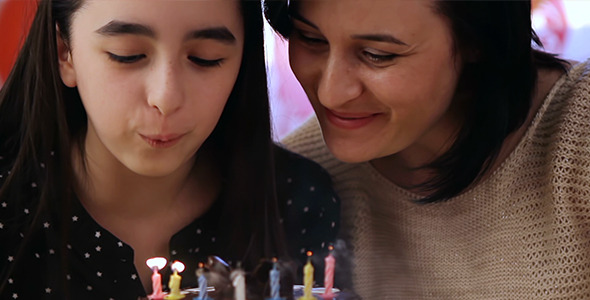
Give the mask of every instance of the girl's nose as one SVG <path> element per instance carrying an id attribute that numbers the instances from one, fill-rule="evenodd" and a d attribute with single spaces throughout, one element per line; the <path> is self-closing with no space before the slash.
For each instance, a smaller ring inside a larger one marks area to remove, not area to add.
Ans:
<path id="1" fill-rule="evenodd" d="M 149 106 L 158 110 L 161 114 L 166 116 L 171 114 L 181 108 L 184 102 L 184 92 L 181 79 L 182 77 L 182 68 L 173 62 L 168 62 L 154 69 L 153 76 L 150 76 L 150 81 L 146 83 L 150 92 L 149 92 L 147 101 Z"/>

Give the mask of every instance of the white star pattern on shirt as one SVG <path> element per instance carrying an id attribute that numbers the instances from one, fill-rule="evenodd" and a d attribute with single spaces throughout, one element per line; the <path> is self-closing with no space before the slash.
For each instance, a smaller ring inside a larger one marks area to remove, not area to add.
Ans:
<path id="1" fill-rule="evenodd" d="M 102 248 L 99 246 L 98 246 L 94 249 L 98 252 L 102 252 L 101 251 Z"/>
<path id="2" fill-rule="evenodd" d="M 13 282 L 14 282 L 12 278 L 9 278 L 8 281 L 9 284 L 13 284 Z"/>
<path id="3" fill-rule="evenodd" d="M 137 279 L 137 275 L 136 274 L 132 274 L 131 277 L 131 279 L 136 280 Z"/>
<path id="4" fill-rule="evenodd" d="M 78 221 L 78 217 L 77 216 L 73 216 L 72 219 L 73 222 L 77 222 Z"/>
<path id="5" fill-rule="evenodd" d="M 123 243 L 120 241 L 116 244 L 120 247 L 123 247 Z"/>
<path id="6" fill-rule="evenodd" d="M 50 223 L 48 222 L 46 222 L 43 224 L 44 228 L 49 228 L 50 227 Z"/>
<path id="7" fill-rule="evenodd" d="M 0 223 L 0 229 L 3 229 L 4 226 L 3 223 Z"/>
<path id="8" fill-rule="evenodd" d="M 54 249 L 49 249 L 49 254 L 55 254 L 55 253 Z"/>
<path id="9" fill-rule="evenodd" d="M 100 277 L 102 277 L 102 272 L 98 271 L 100 272 L 97 272 L 97 276 Z"/>
<path id="10" fill-rule="evenodd" d="M 51 287 L 50 289 L 49 287 L 45 289 L 46 294 L 50 294 L 52 290 L 51 291 Z"/>
<path id="11" fill-rule="evenodd" d="M 13 299 L 17 299 L 18 298 L 18 294 L 17 293 L 13 293 L 12 297 Z"/>
<path id="12" fill-rule="evenodd" d="M 24 209 L 24 213 L 27 214 L 29 214 L 30 210 L 29 212 L 29 209 Z"/>
<path id="13" fill-rule="evenodd" d="M 37 186 L 37 185 L 34 181 L 32 184 L 31 182 L 31 187 L 36 188 Z"/>
<path id="14" fill-rule="evenodd" d="M 13 256 L 8 256 L 8 261 L 11 262 L 15 259 L 14 258 Z"/>
<path id="15" fill-rule="evenodd" d="M 4 208 L 8 207 L 7 206 L 7 203 L 6 202 L 2 202 L 1 206 Z"/>
<path id="16" fill-rule="evenodd" d="M 87 288 L 88 291 L 90 291 L 94 288 L 92 286 L 88 285 Z"/>
<path id="17" fill-rule="evenodd" d="M 89 258 L 90 256 L 90 254 L 88 253 L 86 253 L 84 254 L 85 258 Z"/>
<path id="18" fill-rule="evenodd" d="M 95 233 L 95 237 L 97 238 L 100 238 L 101 234 L 100 231 L 98 231 Z"/>

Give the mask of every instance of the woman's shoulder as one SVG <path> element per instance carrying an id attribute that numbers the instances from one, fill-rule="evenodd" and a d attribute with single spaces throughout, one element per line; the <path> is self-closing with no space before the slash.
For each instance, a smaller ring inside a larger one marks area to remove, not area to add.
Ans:
<path id="1" fill-rule="evenodd" d="M 307 157 L 312 157 L 321 156 L 325 154 L 326 150 L 322 135 L 321 129 L 317 120 L 315 117 L 311 117 L 300 126 L 281 140 L 281 144 L 288 149 L 301 154 Z"/>

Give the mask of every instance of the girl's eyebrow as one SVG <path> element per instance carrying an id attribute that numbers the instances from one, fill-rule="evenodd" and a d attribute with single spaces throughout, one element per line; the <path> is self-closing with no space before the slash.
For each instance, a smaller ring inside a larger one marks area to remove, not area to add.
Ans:
<path id="1" fill-rule="evenodd" d="M 139 35 L 153 38 L 157 37 L 155 31 L 150 27 L 142 24 L 125 22 L 114 20 L 108 23 L 97 30 L 95 32 L 101 35 L 107 36 L 126 35 L 124 34 Z M 226 44 L 235 44 L 236 38 L 226 26 L 218 26 L 216 27 L 210 27 L 191 31 L 185 36 L 185 40 L 196 39 L 211 39 L 219 41 Z"/>
<path id="2" fill-rule="evenodd" d="M 135 23 L 131 23 L 114 20 L 101 27 L 97 30 L 95 32 L 101 35 L 108 36 L 122 35 L 127 34 L 140 35 L 154 38 L 155 34 L 154 30 L 150 27 L 145 25 Z"/>
<path id="3" fill-rule="evenodd" d="M 185 40 L 194 39 L 212 39 L 228 44 L 235 44 L 236 40 L 235 36 L 231 32 L 227 27 L 223 26 L 216 27 L 211 27 L 192 31 L 186 36 Z"/>

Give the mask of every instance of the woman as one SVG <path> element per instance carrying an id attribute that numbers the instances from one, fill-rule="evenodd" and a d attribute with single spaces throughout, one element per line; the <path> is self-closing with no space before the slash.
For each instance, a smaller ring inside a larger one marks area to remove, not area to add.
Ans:
<path id="1" fill-rule="evenodd" d="M 15 65 L 0 93 L 0 238 L 1 274 L 0 299 L 64 298 L 83 299 L 136 299 L 151 293 L 150 270 L 145 263 L 149 257 L 160 256 L 186 264 L 183 287 L 196 285 L 195 269 L 211 255 L 217 255 L 250 271 L 264 258 L 300 255 L 301 249 L 325 249 L 336 231 L 337 215 L 325 213 L 323 219 L 301 219 L 305 205 L 310 216 L 337 207 L 327 178 L 318 166 L 275 147 L 271 142 L 264 60 L 260 3 L 253 1 L 150 1 L 40 0 L 34 21 Z M 277 159 L 277 181 L 291 179 L 291 184 L 275 191 L 275 154 Z M 315 176 L 304 179 L 286 169 L 292 166 Z M 164 284 L 170 271 L 168 266 L 163 272 Z M 284 236 L 290 236 L 290 242 L 285 245 Z"/>
<path id="2" fill-rule="evenodd" d="M 317 161 L 330 172 L 342 201 L 342 234 L 353 246 L 355 257 L 354 287 L 365 299 L 506 299 L 585 298 L 589 293 L 590 258 L 588 251 L 590 174 L 586 167 L 590 157 L 588 110 L 590 80 L 588 63 L 571 65 L 530 45 L 540 43 L 531 28 L 530 1 L 431 1 L 378 0 L 296 1 L 266 1 L 267 17 L 276 29 L 289 39 L 290 64 L 314 108 L 319 125 L 313 119 L 283 142 L 290 148 Z"/>

